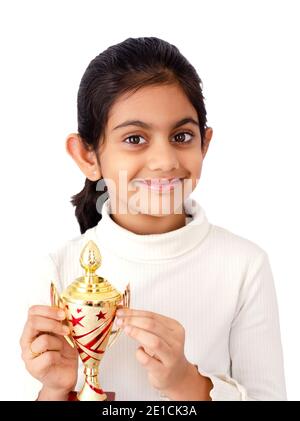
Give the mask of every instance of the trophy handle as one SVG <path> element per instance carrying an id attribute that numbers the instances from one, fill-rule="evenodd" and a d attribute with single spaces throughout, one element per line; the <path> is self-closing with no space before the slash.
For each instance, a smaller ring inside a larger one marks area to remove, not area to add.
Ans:
<path id="1" fill-rule="evenodd" d="M 64 305 L 63 301 L 60 296 L 53 282 L 51 282 L 50 291 L 51 306 L 56 306 L 64 310 Z M 68 343 L 72 348 L 75 348 L 75 344 L 73 339 L 71 335 L 64 335 L 64 337 Z M 62 324 L 67 326 L 68 328 L 68 323 L 66 319 L 65 318 L 62 322 Z"/>
<path id="2" fill-rule="evenodd" d="M 108 343 L 107 348 L 111 347 L 115 342 L 119 336 L 121 332 L 121 328 L 116 328 L 118 329 L 112 329 L 109 339 Z M 130 306 L 130 285 L 128 284 L 124 292 L 122 301 L 123 303 L 123 307 L 125 307 L 129 308 Z"/>

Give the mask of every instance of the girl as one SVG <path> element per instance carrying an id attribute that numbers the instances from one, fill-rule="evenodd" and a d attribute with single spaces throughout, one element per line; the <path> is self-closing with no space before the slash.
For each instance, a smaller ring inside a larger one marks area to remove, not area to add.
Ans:
<path id="1" fill-rule="evenodd" d="M 78 133 L 71 133 L 66 140 L 66 150 L 75 161 L 86 177 L 84 189 L 72 198 L 81 234 L 48 255 L 49 271 L 44 280 L 48 292 L 50 280 L 55 278 L 61 290 L 82 273 L 78 256 L 89 238 L 99 245 L 103 263 L 98 272 L 120 290 L 130 281 L 131 293 L 131 309 L 120 309 L 117 314 L 118 324 L 125 332 L 106 354 L 101 364 L 101 383 L 105 390 L 115 391 L 117 400 L 286 400 L 286 395 L 277 301 L 268 255 L 258 245 L 208 221 L 202 206 L 189 196 L 196 186 L 201 175 L 202 165 L 212 137 L 212 129 L 206 125 L 206 112 L 200 79 L 193 67 L 174 45 L 155 37 L 129 38 L 107 49 L 92 60 L 81 79 L 78 95 Z M 84 368 L 78 366 L 77 352 L 70 348 L 62 336 L 68 332 L 61 323 L 65 313 L 49 306 L 33 305 L 30 309 L 21 339 L 22 355 L 29 373 L 43 384 L 37 399 L 44 400 L 67 400 L 70 392 L 81 387 Z"/>

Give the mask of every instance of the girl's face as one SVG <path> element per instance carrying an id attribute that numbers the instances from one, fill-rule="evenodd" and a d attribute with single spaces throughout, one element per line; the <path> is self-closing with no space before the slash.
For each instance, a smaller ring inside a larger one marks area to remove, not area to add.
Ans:
<path id="1" fill-rule="evenodd" d="M 149 86 L 141 89 L 133 94 L 125 94 L 115 102 L 110 111 L 105 133 L 105 139 L 101 139 L 98 155 L 100 166 L 99 170 L 107 186 L 113 209 L 113 213 L 119 214 L 134 215 L 140 214 L 159 217 L 182 212 L 182 206 L 185 199 L 195 188 L 200 178 L 203 159 L 206 153 L 212 134 L 212 128 L 207 128 L 202 150 L 197 113 L 180 87 L 176 84 L 170 85 Z M 180 179 L 171 184 L 161 179 Z M 157 183 L 159 179 L 163 183 Z"/>

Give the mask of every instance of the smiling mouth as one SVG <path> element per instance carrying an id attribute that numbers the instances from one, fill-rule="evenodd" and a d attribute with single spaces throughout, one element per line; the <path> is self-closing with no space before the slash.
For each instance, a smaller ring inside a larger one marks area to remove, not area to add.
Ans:
<path id="1" fill-rule="evenodd" d="M 141 182 L 151 184 L 155 184 L 153 185 L 160 184 L 168 184 L 177 182 L 184 179 L 184 177 L 165 178 L 161 177 L 163 178 L 143 179 L 137 179 L 133 182 Z"/>
<path id="2" fill-rule="evenodd" d="M 153 179 L 135 180 L 134 184 L 141 187 L 148 188 L 153 191 L 165 192 L 173 190 L 174 188 L 182 183 L 183 178 L 176 178 L 172 179 Z"/>

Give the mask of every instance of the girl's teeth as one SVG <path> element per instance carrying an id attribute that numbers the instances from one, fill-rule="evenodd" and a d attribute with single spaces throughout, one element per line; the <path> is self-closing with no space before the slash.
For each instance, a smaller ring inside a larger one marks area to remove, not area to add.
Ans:
<path id="1" fill-rule="evenodd" d="M 145 185 L 145 184 L 151 188 L 157 189 L 164 188 L 173 187 L 173 185 L 177 184 L 181 181 L 179 178 L 175 178 L 175 179 L 168 181 L 170 180 L 163 180 L 165 179 L 158 180 L 152 179 L 154 180 L 142 180 L 142 179 L 137 181 L 137 184 L 141 183 Z"/>
<path id="2" fill-rule="evenodd" d="M 161 184 L 166 185 L 171 184 L 171 183 L 179 180 L 175 179 L 172 181 L 173 180 L 168 181 L 170 180 L 152 180 L 152 184 L 157 185 Z M 151 184 L 151 181 L 149 180 L 147 180 L 148 184 Z"/>

